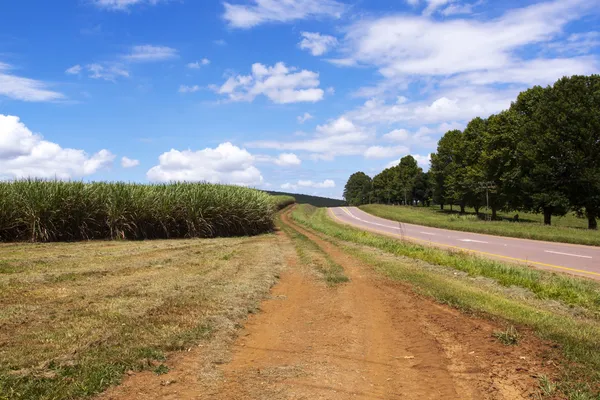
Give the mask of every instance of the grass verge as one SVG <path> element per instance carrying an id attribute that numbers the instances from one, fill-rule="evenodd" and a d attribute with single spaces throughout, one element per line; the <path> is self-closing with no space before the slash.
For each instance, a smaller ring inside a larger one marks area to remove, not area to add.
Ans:
<path id="1" fill-rule="evenodd" d="M 335 223 L 327 217 L 326 210 L 318 210 L 300 206 L 292 215 L 295 220 L 308 228 L 321 233 L 328 239 L 390 278 L 410 283 L 420 293 L 465 311 L 477 313 L 531 329 L 539 336 L 556 342 L 565 361 L 562 366 L 562 376 L 557 384 L 562 393 L 572 399 L 600 399 L 600 322 L 594 316 L 599 305 L 587 301 L 579 302 L 590 307 L 581 307 L 593 318 L 585 318 L 556 308 L 553 302 L 537 298 L 531 299 L 521 294 L 511 294 L 507 288 L 496 281 L 491 285 L 472 274 L 453 274 L 444 262 L 450 261 L 455 263 L 451 268 L 463 262 L 474 263 L 480 260 L 468 255 L 451 253 L 436 249 L 415 249 L 421 247 Z M 541 287 L 549 283 L 545 279 L 561 278 L 539 271 L 533 271 L 541 273 Z M 414 257 L 428 253 L 438 267 L 419 261 L 426 257 Z M 504 270 L 508 276 L 523 268 L 506 265 Z M 560 280 L 553 284 L 560 292 Z M 591 283 L 581 279 L 586 287 Z M 565 289 L 574 287 L 569 284 Z M 564 298 L 571 299 L 571 295 Z"/>
<path id="2" fill-rule="evenodd" d="M 593 231 L 587 230 L 587 220 L 571 215 L 553 218 L 553 226 L 544 226 L 539 215 L 533 214 L 520 213 L 520 222 L 509 222 L 508 218 L 498 221 L 487 221 L 479 219 L 475 214 L 471 213 L 461 216 L 456 212 L 429 207 L 413 207 L 378 205 L 363 205 L 360 209 L 375 216 L 396 221 L 446 229 L 510 237 L 587 245 L 600 246 L 600 231 Z"/>
<path id="3" fill-rule="evenodd" d="M 235 334 L 236 325 L 254 311 L 274 283 L 284 264 L 276 234 L 248 238 L 130 242 L 106 242 L 0 245 L 0 265 L 5 266 L 0 273 L 0 399 L 36 399 L 45 400 L 72 399 L 90 396 L 120 382 L 126 371 L 151 370 L 160 375 L 168 371 L 167 356 L 169 352 L 187 349 L 197 343 L 204 342 L 209 346 L 220 338 Z"/>

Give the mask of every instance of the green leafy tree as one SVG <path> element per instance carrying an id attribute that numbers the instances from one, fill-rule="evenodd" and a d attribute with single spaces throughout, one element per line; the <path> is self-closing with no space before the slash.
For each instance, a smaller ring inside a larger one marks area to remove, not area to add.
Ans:
<path id="1" fill-rule="evenodd" d="M 462 161 L 460 145 L 462 140 L 462 131 L 458 130 L 450 130 L 438 141 L 437 153 L 432 155 L 431 172 L 433 174 L 435 185 L 434 190 L 436 201 L 443 205 L 448 203 L 451 207 L 461 196 L 461 192 L 459 183 L 462 179 L 462 173 L 460 165 Z"/>
<path id="2" fill-rule="evenodd" d="M 554 129 L 549 130 L 546 120 L 549 112 L 544 105 L 549 101 L 551 87 L 544 88 L 536 86 L 521 93 L 510 109 L 514 114 L 519 125 L 518 140 L 516 144 L 516 157 L 518 157 L 518 167 L 517 178 L 519 185 L 514 198 L 521 208 L 543 213 L 545 225 L 551 225 L 551 219 L 553 215 L 560 216 L 566 214 L 570 206 L 567 184 L 569 178 L 568 165 L 562 155 L 562 144 Z"/>
<path id="3" fill-rule="evenodd" d="M 545 140 L 538 142 L 538 149 L 541 154 L 549 157 L 548 163 L 554 168 L 556 179 L 573 208 L 587 217 L 589 229 L 598 229 L 597 219 L 600 215 L 600 75 L 566 77 L 559 80 L 552 87 L 538 109 L 539 133 Z"/>
<path id="4" fill-rule="evenodd" d="M 351 205 L 355 206 L 369 203 L 372 187 L 372 181 L 369 176 L 362 172 L 357 172 L 351 175 L 345 186 L 343 195 L 345 200 Z"/>
<path id="5" fill-rule="evenodd" d="M 418 165 L 417 161 L 411 156 L 409 155 L 402 158 L 397 168 L 398 168 L 397 192 L 402 200 L 403 204 L 408 205 L 413 203 L 413 192 L 418 175 L 422 174 L 422 170 Z"/>
<path id="6" fill-rule="evenodd" d="M 395 167 L 387 168 L 373 178 L 373 201 L 380 203 L 389 204 L 397 201 L 398 196 L 395 190 L 395 182 L 398 178 L 398 166 Z"/>
<path id="7" fill-rule="evenodd" d="M 489 202 L 492 209 L 492 219 L 496 218 L 497 211 L 502 208 L 519 209 L 522 204 L 521 194 L 523 187 L 521 183 L 520 166 L 521 157 L 518 151 L 518 145 L 520 141 L 521 125 L 519 115 L 510 109 L 489 117 L 487 121 L 486 128 L 482 135 L 483 141 L 483 148 L 478 163 L 482 181 L 493 184 L 494 189 L 490 191 Z"/>

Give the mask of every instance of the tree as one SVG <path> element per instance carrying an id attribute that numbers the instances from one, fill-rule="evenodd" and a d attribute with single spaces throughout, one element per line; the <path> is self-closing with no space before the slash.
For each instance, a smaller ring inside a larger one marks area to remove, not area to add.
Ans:
<path id="1" fill-rule="evenodd" d="M 343 195 L 346 201 L 351 205 L 356 206 L 369 203 L 372 187 L 372 181 L 369 176 L 362 172 L 357 172 L 351 175 L 345 186 Z"/>
<path id="2" fill-rule="evenodd" d="M 548 94 L 538 109 L 537 120 L 541 129 L 538 133 L 545 139 L 539 142 L 537 149 L 539 153 L 549 158 L 548 162 L 554 169 L 555 178 L 558 182 L 559 187 L 574 209 L 587 217 L 589 229 L 598 229 L 597 219 L 600 215 L 600 75 L 563 77 L 548 90 Z"/>
<path id="3" fill-rule="evenodd" d="M 395 190 L 395 182 L 398 177 L 398 166 L 395 167 L 387 168 L 373 178 L 372 186 L 373 188 L 373 201 L 375 202 L 388 204 L 397 201 L 398 196 Z"/>
<path id="4" fill-rule="evenodd" d="M 432 184 L 432 198 L 434 202 L 440 205 L 440 209 L 443 210 L 448 198 L 448 191 L 446 183 L 446 178 L 445 169 L 443 163 L 443 159 L 436 153 L 431 153 L 431 166 L 429 174 L 431 178 Z"/>
<path id="5" fill-rule="evenodd" d="M 461 192 L 459 183 L 462 179 L 461 163 L 460 146 L 462 139 L 462 131 L 458 130 L 453 130 L 447 132 L 439 141 L 436 155 L 432 157 L 432 174 L 434 175 L 435 185 L 434 191 L 437 198 L 443 198 L 444 204 L 448 203 L 452 206 L 461 196 Z"/>
<path id="6" fill-rule="evenodd" d="M 415 183 L 412 194 L 413 199 L 417 200 L 419 202 L 424 206 L 429 206 L 431 202 L 433 195 L 433 190 L 432 177 L 430 173 L 426 173 L 420 172 L 416 178 Z"/>
<path id="7" fill-rule="evenodd" d="M 516 155 L 519 159 L 517 177 L 519 184 L 518 197 L 521 208 L 543 213 L 545 225 L 551 225 L 551 216 L 556 215 L 564 215 L 568 211 L 570 204 L 567 194 L 566 183 L 568 176 L 566 160 L 561 157 L 562 145 L 554 130 L 549 130 L 546 120 L 549 112 L 544 105 L 548 102 L 551 88 L 543 88 L 538 85 L 528 90 L 520 93 L 516 101 L 512 104 L 510 109 L 517 119 L 519 126 Z"/>
<path id="8" fill-rule="evenodd" d="M 401 158 L 398 168 L 397 193 L 398 192 L 405 205 L 412 204 L 413 198 L 413 191 L 418 175 L 422 174 L 422 170 L 418 165 L 417 161 L 410 155 Z"/>
<path id="9" fill-rule="evenodd" d="M 494 184 L 495 189 L 491 191 L 489 199 L 492 210 L 492 219 L 496 219 L 496 212 L 508 204 L 511 209 L 518 209 L 522 203 L 520 194 L 523 189 L 520 178 L 520 162 L 522 158 L 517 149 L 520 138 L 520 119 L 516 112 L 509 110 L 489 117 L 483 135 L 483 147 L 479 162 L 482 182 Z"/>

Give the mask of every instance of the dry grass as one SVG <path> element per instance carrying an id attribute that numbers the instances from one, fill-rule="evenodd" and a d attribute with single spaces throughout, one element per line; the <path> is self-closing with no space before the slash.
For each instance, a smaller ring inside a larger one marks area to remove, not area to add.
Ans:
<path id="1" fill-rule="evenodd" d="M 279 239 L 273 234 L 252 238 L 126 242 L 104 242 L 37 244 L 0 244 L 0 398 L 17 399 L 67 399 L 91 395 L 119 382 L 127 370 L 155 369 L 170 351 L 178 351 L 227 331 L 233 335 L 239 322 L 258 307 L 259 302 L 274 283 L 284 263 Z"/>

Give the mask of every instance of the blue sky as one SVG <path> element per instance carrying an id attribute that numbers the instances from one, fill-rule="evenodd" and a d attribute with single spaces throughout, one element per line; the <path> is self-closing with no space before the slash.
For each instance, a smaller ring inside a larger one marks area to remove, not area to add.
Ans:
<path id="1" fill-rule="evenodd" d="M 439 137 L 448 129 L 461 128 L 474 116 L 486 117 L 508 107 L 520 91 L 536 84 L 546 85 L 565 75 L 598 73 L 600 48 L 599 0 L 522 1 L 402 0 L 83 0 L 48 1 L 24 0 L 0 4 L 0 179 L 34 176 L 45 178 L 155 182 L 175 180 L 204 180 L 270 189 L 340 197 L 349 174 L 361 170 L 373 175 L 411 153 L 425 169 Z"/>

